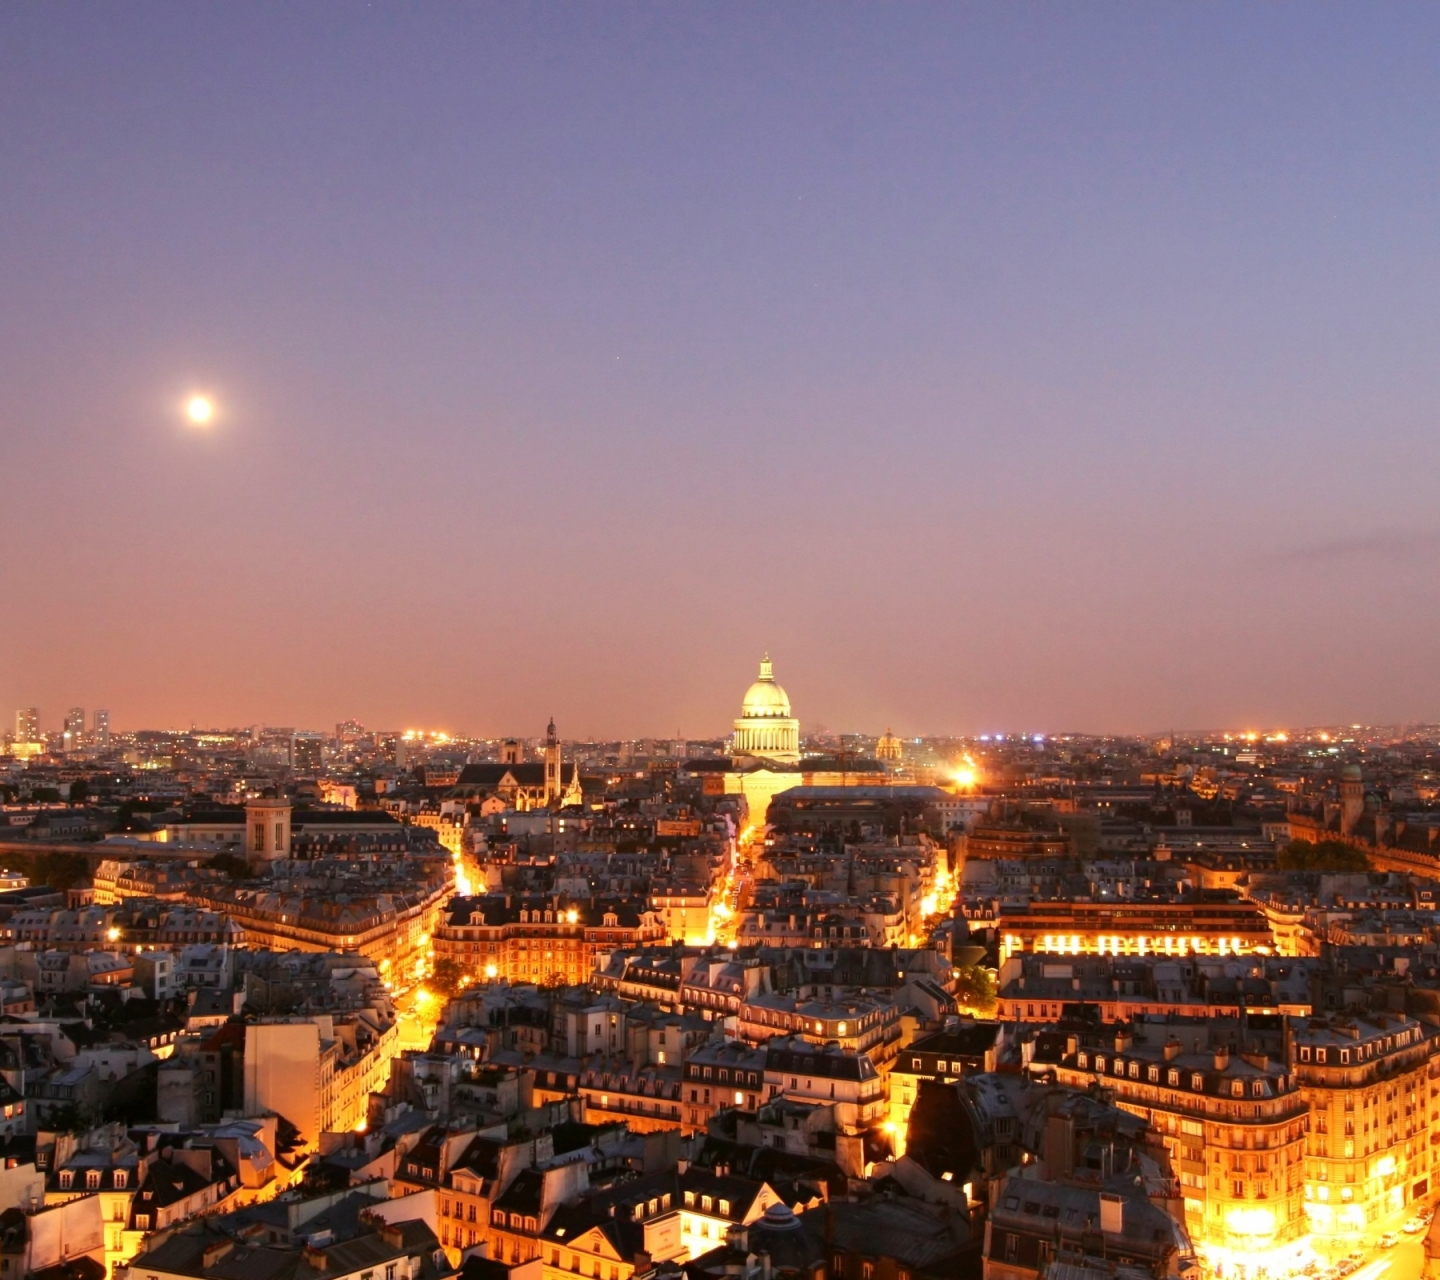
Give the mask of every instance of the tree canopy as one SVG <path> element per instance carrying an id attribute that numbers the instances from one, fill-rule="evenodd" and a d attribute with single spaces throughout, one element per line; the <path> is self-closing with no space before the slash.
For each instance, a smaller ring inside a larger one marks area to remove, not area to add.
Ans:
<path id="1" fill-rule="evenodd" d="M 1370 858 L 1359 848 L 1341 840 L 1325 840 L 1314 842 L 1296 839 L 1291 842 L 1277 854 L 1277 864 L 1281 870 L 1348 872 L 1365 872 L 1371 870 Z"/>
<path id="2" fill-rule="evenodd" d="M 963 1007 L 985 1016 L 995 1013 L 997 992 L 996 983 L 990 972 L 977 964 L 957 967 L 955 971 L 957 1002 Z"/>

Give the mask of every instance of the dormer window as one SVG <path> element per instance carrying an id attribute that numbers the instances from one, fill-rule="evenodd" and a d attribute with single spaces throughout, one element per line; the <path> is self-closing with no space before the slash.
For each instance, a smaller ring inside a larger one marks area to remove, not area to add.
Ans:
<path id="1" fill-rule="evenodd" d="M 87 1171 L 86 1178 L 86 1184 L 87 1188 L 92 1190 L 100 1188 L 101 1183 L 101 1171 L 97 1169 L 92 1169 Z"/>
<path id="2" fill-rule="evenodd" d="M 72 1188 L 73 1184 L 73 1171 L 67 1169 L 60 1172 L 59 1179 L 59 1185 L 62 1190 L 68 1190 Z"/>
<path id="3" fill-rule="evenodd" d="M 116 1169 L 113 1174 L 113 1185 L 115 1189 L 122 1190 L 126 1188 L 128 1180 L 128 1175 L 126 1170 L 122 1169 Z"/>
<path id="4" fill-rule="evenodd" d="M 687 1207 L 694 1207 L 696 1202 L 695 1192 L 688 1190 L 684 1192 L 684 1202 Z"/>

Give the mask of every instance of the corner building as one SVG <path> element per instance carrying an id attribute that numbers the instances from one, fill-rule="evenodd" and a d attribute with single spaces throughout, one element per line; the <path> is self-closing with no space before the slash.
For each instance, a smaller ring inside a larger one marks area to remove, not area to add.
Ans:
<path id="1" fill-rule="evenodd" d="M 1297 1080 L 1284 1063 L 1258 1053 L 1234 1053 L 1226 1046 L 1207 1048 L 1212 1023 L 1177 1019 L 1151 1023 L 1137 1021 L 1133 1032 L 1121 1029 L 1108 1039 L 1071 1037 L 1053 1072 L 1058 1083 L 1084 1089 L 1096 1086 L 1109 1092 L 1118 1106 L 1149 1121 L 1163 1136 L 1181 1186 L 1187 1227 L 1195 1243 L 1215 1261 L 1264 1266 L 1273 1260 L 1283 1272 L 1282 1253 L 1302 1250 L 1307 1230 L 1303 1196 L 1307 1102 Z M 1049 1069 L 1036 1062 L 1031 1071 Z"/>
<path id="2" fill-rule="evenodd" d="M 1292 1031 L 1292 1062 L 1311 1115 L 1306 1154 L 1305 1207 L 1312 1232 L 1321 1237 L 1348 1237 L 1371 1230 L 1382 1219 L 1427 1196 L 1431 1186 L 1432 1152 L 1429 1127 L 1437 1117 L 1437 1096 L 1440 1092 L 1440 1038 L 1412 1019 L 1394 1014 L 1298 1019 Z"/>

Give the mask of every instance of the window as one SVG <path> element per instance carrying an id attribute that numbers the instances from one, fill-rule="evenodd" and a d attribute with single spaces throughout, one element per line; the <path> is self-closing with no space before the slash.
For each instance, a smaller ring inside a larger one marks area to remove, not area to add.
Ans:
<path id="1" fill-rule="evenodd" d="M 1204 1078 L 1202 1073 L 1192 1073 L 1191 1078 L 1191 1088 L 1195 1091 L 1203 1091 L 1204 1085 Z"/>
<path id="2" fill-rule="evenodd" d="M 87 1189 L 95 1190 L 99 1188 L 101 1184 L 101 1171 L 97 1169 L 89 1169 L 86 1175 L 86 1183 Z"/>
<path id="3" fill-rule="evenodd" d="M 725 1199 L 720 1199 L 718 1205 L 720 1215 L 729 1217 L 731 1210 L 730 1202 Z"/>
<path id="4" fill-rule="evenodd" d="M 124 1169 L 116 1169 L 113 1175 L 113 1187 L 118 1190 L 126 1188 L 128 1179 L 128 1172 Z"/>
<path id="5" fill-rule="evenodd" d="M 69 1190 L 73 1185 L 73 1171 L 69 1170 L 62 1170 L 59 1179 L 59 1185 L 62 1190 Z"/>

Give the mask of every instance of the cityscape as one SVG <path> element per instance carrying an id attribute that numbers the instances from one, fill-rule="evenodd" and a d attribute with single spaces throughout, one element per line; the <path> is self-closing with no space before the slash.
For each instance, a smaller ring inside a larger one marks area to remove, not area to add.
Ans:
<path id="1" fill-rule="evenodd" d="M 325 4 L 0 4 L 0 1280 L 1440 1280 L 1440 430 L 1440 6 L 1386 5 L 915 0 L 879 5 L 644 0 Z"/>
<path id="2" fill-rule="evenodd" d="M 315 1269 L 637 1277 L 954 1276 L 1272 1277 L 1423 1272 L 1440 1146 L 1440 725 L 1244 730 L 1135 738 L 1025 733 L 932 739 L 808 733 L 767 653 L 724 737 L 570 742 L 559 730 L 495 740 L 362 726 L 130 730 L 101 710 L 18 708 L 0 774 L 7 1214 L 16 1266 L 128 1277 L 249 1275 L 290 1262 Z"/>

